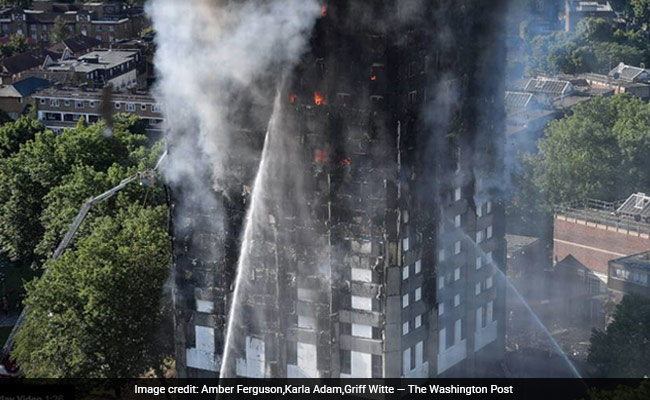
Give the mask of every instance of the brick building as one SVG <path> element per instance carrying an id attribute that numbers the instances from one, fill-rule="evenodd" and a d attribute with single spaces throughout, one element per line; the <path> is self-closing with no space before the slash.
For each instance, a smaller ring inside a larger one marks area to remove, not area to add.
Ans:
<path id="1" fill-rule="evenodd" d="M 131 113 L 136 115 L 144 121 L 149 132 L 156 134 L 162 133 L 164 122 L 161 106 L 148 93 L 130 92 L 122 92 L 112 93 L 96 89 L 51 87 L 40 91 L 32 95 L 38 112 L 38 118 L 47 128 L 60 133 L 63 129 L 74 127 L 82 116 L 88 122 L 96 122 L 101 118 L 113 113 Z M 108 107 L 104 104 L 107 100 L 111 104 Z"/>
<path id="2" fill-rule="evenodd" d="M 70 3 L 60 3 L 50 0 L 34 0 L 31 9 L 23 9 L 16 7 L 7 7 L 0 10 L 0 37 L 8 37 L 14 34 L 19 34 L 24 36 L 34 43 L 41 42 L 48 42 L 57 19 L 64 21 L 71 35 L 82 35 L 92 37 L 105 43 L 109 43 L 138 36 L 147 24 L 143 8 L 127 6 L 125 2 Z"/>
<path id="3" fill-rule="evenodd" d="M 645 209 L 636 207 L 636 201 L 648 197 L 641 194 L 635 194 L 626 200 L 617 202 L 606 202 L 591 200 L 576 202 L 558 208 L 555 213 L 554 220 L 554 248 L 553 255 L 555 263 L 570 255 L 586 266 L 604 282 L 607 282 L 608 272 L 608 262 L 613 259 L 624 257 L 645 251 L 650 250 L 650 220 L 643 213 Z"/>
<path id="4" fill-rule="evenodd" d="M 0 109 L 8 114 L 12 119 L 16 119 L 30 107 L 31 95 L 39 90 L 46 88 L 53 84 L 49 81 L 34 77 L 30 77 L 10 84 L 0 86 Z"/>

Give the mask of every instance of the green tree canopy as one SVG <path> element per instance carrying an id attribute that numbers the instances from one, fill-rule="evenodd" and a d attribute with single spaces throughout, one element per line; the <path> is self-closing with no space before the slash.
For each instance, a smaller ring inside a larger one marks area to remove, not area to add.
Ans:
<path id="1" fill-rule="evenodd" d="M 4 158 L 18 151 L 21 145 L 35 138 L 36 133 L 45 130 L 44 125 L 32 116 L 22 116 L 14 122 L 6 123 L 0 126 L 0 158 Z"/>
<path id="2" fill-rule="evenodd" d="M 650 184 L 650 106 L 639 99 L 624 95 L 618 95 L 611 98 L 595 98 L 574 107 L 573 114 L 562 119 L 551 122 L 539 144 L 539 154 L 530 158 L 534 170 L 533 179 L 542 198 L 547 200 L 550 206 L 569 201 L 586 198 L 595 198 L 603 200 L 616 200 L 638 191 L 648 191 Z"/>
<path id="3" fill-rule="evenodd" d="M 579 22 L 576 28 L 575 37 L 579 40 L 590 42 L 611 41 L 613 36 L 613 30 L 612 25 L 602 18 L 586 18 L 579 21 Z"/>
<path id="4" fill-rule="evenodd" d="M 642 381 L 638 387 L 631 387 L 623 385 L 619 386 L 617 389 L 611 390 L 594 389 L 589 391 L 589 400 L 646 400 L 650 398 L 650 379 L 645 378 Z"/>
<path id="5" fill-rule="evenodd" d="M 10 37 L 8 42 L 0 46 L 0 54 L 4 57 L 9 57 L 27 51 L 29 47 L 27 42 L 24 36 L 19 34 L 15 34 Z"/>
<path id="6" fill-rule="evenodd" d="M 590 72 L 597 72 L 604 73 L 608 72 L 616 65 L 621 62 L 632 65 L 648 64 L 650 60 L 650 47 L 647 41 L 642 35 L 632 31 L 628 32 L 619 30 L 614 31 L 611 24 L 602 19 L 586 18 L 579 22 L 574 35 L 564 32 L 556 32 L 546 35 L 540 35 L 533 38 L 530 42 L 530 53 L 527 63 L 527 71 L 528 75 L 566 73 L 571 74 Z"/>
<path id="7" fill-rule="evenodd" d="M 70 36 L 72 32 L 68 28 L 66 21 L 61 17 L 57 16 L 54 21 L 54 24 L 51 31 L 50 41 L 54 44 L 58 43 L 64 40 Z"/>
<path id="8" fill-rule="evenodd" d="M 86 127 L 82 120 L 75 128 L 58 135 L 46 130 L 34 132 L 34 138 L 19 145 L 19 150 L 0 160 L 0 249 L 14 260 L 29 261 L 40 255 L 41 261 L 48 257 L 78 210 L 87 198 L 113 186 L 138 168 L 148 167 L 154 164 L 146 164 L 160 152 L 160 147 L 147 148 L 148 138 L 138 133 L 139 125 L 135 117 L 121 115 L 116 118 L 113 135 L 107 138 L 103 135 L 104 127 L 101 123 Z M 15 140 L 11 148 L 16 150 Z M 152 196 L 151 201 L 161 198 Z M 144 192 L 140 189 L 140 195 L 144 197 Z M 17 125 L 28 123 L 23 120 Z"/>
<path id="9" fill-rule="evenodd" d="M 650 0 L 629 0 L 636 19 L 638 21 L 647 23 L 650 22 Z"/>
<path id="10" fill-rule="evenodd" d="M 170 241 L 167 231 L 167 211 L 165 206 L 145 207 L 140 204 L 134 204 L 116 212 L 114 216 L 102 216 L 93 220 L 87 236 L 77 239 L 76 249 L 67 250 L 60 259 L 46 263 L 46 272 L 41 279 L 34 280 L 27 286 L 29 312 L 16 338 L 16 346 L 12 354 L 28 377 L 47 377 L 56 378 L 71 377 L 116 378 L 136 377 L 161 361 L 164 355 L 154 339 L 161 320 L 161 299 L 163 285 L 168 275 L 170 263 Z M 119 194 L 124 199 L 129 196 Z"/>
<path id="11" fill-rule="evenodd" d="M 650 329 L 650 299 L 639 295 L 626 295 L 616 308 L 613 321 L 607 327 L 605 331 L 594 330 L 592 334 L 588 360 L 596 369 L 596 376 L 610 378 L 640 378 L 650 374 Z"/>

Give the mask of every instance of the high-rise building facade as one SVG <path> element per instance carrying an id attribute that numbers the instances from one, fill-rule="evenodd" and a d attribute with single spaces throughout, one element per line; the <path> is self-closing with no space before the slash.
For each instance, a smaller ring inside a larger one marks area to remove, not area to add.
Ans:
<path id="1" fill-rule="evenodd" d="M 252 171 L 259 162 L 261 173 L 228 183 L 233 194 L 215 193 L 214 209 L 192 204 L 181 188 L 171 188 L 171 205 L 195 211 L 174 219 L 177 363 L 181 376 L 238 376 L 261 377 L 381 377 L 494 376 L 505 351 L 505 285 L 498 269 L 505 266 L 504 217 L 499 195 L 503 142 L 503 86 L 504 42 L 502 36 L 503 1 L 340 1 L 324 4 L 303 59 L 286 80 L 274 106 L 263 151 L 259 142 L 265 131 L 260 125 L 245 130 L 254 158 L 237 161 Z M 224 216 L 217 234 L 200 222 L 216 215 Z M 247 224 L 244 212 L 253 206 Z M 230 319 L 232 334 L 225 333 Z"/>

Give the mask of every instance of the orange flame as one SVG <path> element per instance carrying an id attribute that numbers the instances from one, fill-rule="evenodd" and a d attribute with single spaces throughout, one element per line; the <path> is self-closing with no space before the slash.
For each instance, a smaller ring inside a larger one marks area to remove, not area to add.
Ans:
<path id="1" fill-rule="evenodd" d="M 327 17 L 328 12 L 327 5 L 322 5 L 321 8 L 321 17 L 323 18 Z"/>
<path id="2" fill-rule="evenodd" d="M 377 79 L 377 75 L 374 69 L 375 68 L 371 69 L 370 80 L 372 81 L 376 81 Z"/>
<path id="3" fill-rule="evenodd" d="M 297 98 L 295 94 L 291 93 L 290 95 L 289 93 L 289 100 L 290 104 L 295 104 Z"/>
<path id="4" fill-rule="evenodd" d="M 315 93 L 314 91 L 314 104 L 318 106 L 325 105 L 326 103 L 325 99 L 321 92 L 316 91 Z"/>
<path id="5" fill-rule="evenodd" d="M 340 165 L 346 167 L 351 165 L 351 160 L 349 157 L 344 159 L 340 162 Z"/>

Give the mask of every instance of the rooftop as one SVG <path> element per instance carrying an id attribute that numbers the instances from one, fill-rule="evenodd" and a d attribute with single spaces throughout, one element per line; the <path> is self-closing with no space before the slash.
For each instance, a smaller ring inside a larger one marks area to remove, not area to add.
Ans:
<path id="1" fill-rule="evenodd" d="M 110 69 L 118 66 L 136 57 L 138 52 L 134 50 L 98 50 L 86 54 L 76 59 L 64 60 L 52 65 L 48 66 L 48 70 L 53 71 L 61 71 L 92 72 L 99 69 Z"/>
<path id="2" fill-rule="evenodd" d="M 0 97 L 20 98 L 28 96 L 36 92 L 41 89 L 49 87 L 52 83 L 47 80 L 35 77 L 30 77 L 8 85 L 4 85 L 0 86 Z"/>
<path id="3" fill-rule="evenodd" d="M 650 222 L 650 197 L 644 193 L 637 193 L 631 195 L 616 211 L 617 214 L 629 216 L 638 221 Z"/>
<path id="4" fill-rule="evenodd" d="M 556 207 L 555 214 L 568 218 L 581 220 L 590 223 L 594 223 L 642 233 L 650 233 L 650 215 L 647 214 L 648 210 L 648 205 L 641 209 L 638 209 L 634 207 L 636 197 L 643 194 L 633 194 L 627 199 L 611 202 L 589 199 L 575 201 Z"/>
<path id="5" fill-rule="evenodd" d="M 584 73 L 578 76 L 583 78 L 589 82 L 596 82 L 609 85 L 614 85 L 627 88 L 643 87 L 647 87 L 649 83 L 641 82 L 642 81 L 636 82 L 631 80 L 616 78 L 612 75 L 605 75 L 594 73 Z"/>
<path id="6" fill-rule="evenodd" d="M 613 70 L 609 72 L 608 76 L 613 77 L 611 78 L 619 79 L 630 82 L 646 82 L 650 81 L 650 70 L 646 69 L 642 66 L 643 67 L 638 67 L 627 65 L 621 62 L 618 66 L 616 66 Z"/>
<path id="7" fill-rule="evenodd" d="M 632 255 L 616 259 L 611 260 L 611 262 L 638 269 L 645 269 L 650 270 L 650 250 L 645 252 L 639 253 Z"/>
<path id="8" fill-rule="evenodd" d="M 569 81 L 565 81 L 550 79 L 530 79 L 526 85 L 525 90 L 526 92 L 540 94 L 547 94 L 557 96 L 561 96 L 569 94 L 574 90 L 573 87 Z"/>
<path id="9" fill-rule="evenodd" d="M 506 91 L 505 96 L 505 103 L 506 109 L 523 109 L 527 108 L 530 104 L 533 97 L 532 93 L 518 92 Z"/>
<path id="10" fill-rule="evenodd" d="M 12 75 L 33 68 L 38 67 L 42 65 L 45 59 L 45 57 L 32 52 L 26 52 L 14 56 L 5 58 L 1 62 L 5 72 Z"/>
<path id="11" fill-rule="evenodd" d="M 517 235 L 506 234 L 507 251 L 508 257 L 509 257 L 529 246 L 538 242 L 540 238 Z"/>
<path id="12" fill-rule="evenodd" d="M 74 54 L 82 52 L 102 45 L 101 41 L 91 37 L 83 35 L 76 35 L 63 40 L 61 43 L 60 43 L 50 48 L 51 51 L 61 53 L 67 48 Z"/>
<path id="13" fill-rule="evenodd" d="M 51 87 L 38 91 L 33 97 L 35 98 L 48 97 L 55 97 L 73 99 L 77 99 L 102 100 L 102 89 L 86 89 L 75 87 L 67 88 L 55 87 Z M 151 103 L 155 102 L 153 96 L 147 92 L 142 91 L 140 92 L 111 92 L 111 100 L 114 101 L 127 102 L 131 101 L 136 102 L 146 102 Z"/>
<path id="14" fill-rule="evenodd" d="M 595 12 L 613 12 L 613 9 L 609 3 L 610 2 L 592 1 L 577 1 L 573 0 L 571 4 L 574 10 L 584 12 L 588 11 Z"/>

